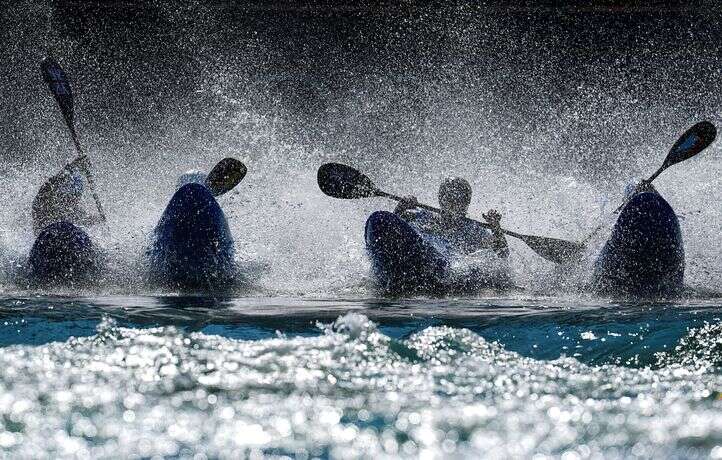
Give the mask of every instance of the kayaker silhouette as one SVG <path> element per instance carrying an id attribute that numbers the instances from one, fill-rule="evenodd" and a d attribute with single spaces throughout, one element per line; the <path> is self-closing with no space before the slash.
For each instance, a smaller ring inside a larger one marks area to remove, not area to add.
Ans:
<path id="1" fill-rule="evenodd" d="M 151 240 L 146 252 L 149 282 L 182 290 L 215 292 L 233 287 L 238 278 L 233 237 L 226 216 L 216 198 L 230 191 L 242 181 L 248 169 L 242 162 L 233 158 L 224 158 L 207 173 L 194 169 L 181 174 L 176 183 L 176 189 L 161 216 L 153 232 Z"/>
<path id="2" fill-rule="evenodd" d="M 103 222 L 102 216 L 87 214 L 82 200 L 85 187 L 83 175 L 84 168 L 88 167 L 87 157 L 82 156 L 67 165 L 57 174 L 51 177 L 42 185 L 33 201 L 32 208 L 33 230 L 36 235 L 40 234 L 45 227 L 57 222 L 67 222 L 75 225 L 88 226 Z"/>
<path id="3" fill-rule="evenodd" d="M 424 231 L 441 237 L 448 241 L 456 251 L 468 254 L 484 249 L 493 249 L 500 258 L 507 258 L 509 254 L 508 245 L 500 224 L 501 215 L 497 210 L 492 209 L 482 216 L 491 227 L 491 233 L 479 224 L 469 220 L 465 219 L 471 199 L 472 191 L 470 184 L 463 177 L 446 178 L 439 187 L 438 199 L 442 213 L 437 214 L 417 208 L 418 202 L 416 196 L 407 196 L 398 204 L 394 212 L 404 220 L 417 226 Z"/>

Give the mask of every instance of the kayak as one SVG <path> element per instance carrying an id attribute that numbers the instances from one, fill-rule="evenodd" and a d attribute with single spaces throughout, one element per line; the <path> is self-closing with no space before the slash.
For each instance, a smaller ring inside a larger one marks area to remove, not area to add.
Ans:
<path id="1" fill-rule="evenodd" d="M 655 192 L 643 192 L 634 195 L 621 211 L 609 238 L 595 262 L 593 277 L 593 286 L 598 293 L 606 295 L 648 297 L 666 296 L 678 294 L 683 290 L 683 283 L 685 263 L 683 243 L 679 223 L 675 212 L 663 197 Z"/>
<path id="2" fill-rule="evenodd" d="M 35 241 L 29 254 L 27 265 L 29 279 L 35 282 L 45 284 L 80 284 L 88 282 L 99 272 L 100 258 L 98 250 L 87 233 L 76 225 L 64 221 L 60 221 L 49 225 L 42 230 Z"/>
<path id="3" fill-rule="evenodd" d="M 151 282 L 165 286 L 187 290 L 211 290 L 229 286 L 235 278 L 236 270 L 234 259 L 234 242 L 224 213 L 208 188 L 201 183 L 189 183 L 180 187 L 173 196 L 162 215 L 154 231 L 151 244 L 147 252 L 148 262 Z"/>
<path id="4" fill-rule="evenodd" d="M 486 288 L 506 289 L 512 286 L 507 266 L 500 270 L 496 267 L 490 270 L 488 266 L 473 266 L 455 273 L 455 261 L 459 256 L 439 237 L 430 235 L 410 224 L 395 214 L 387 211 L 376 211 L 368 218 L 365 227 L 365 239 L 368 253 L 372 263 L 372 272 L 378 286 L 385 292 L 393 295 L 423 293 L 438 295 L 469 293 Z"/>

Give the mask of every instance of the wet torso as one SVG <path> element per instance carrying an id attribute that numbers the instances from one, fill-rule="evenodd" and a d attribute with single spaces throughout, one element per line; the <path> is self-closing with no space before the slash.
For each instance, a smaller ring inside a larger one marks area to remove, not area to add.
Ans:
<path id="1" fill-rule="evenodd" d="M 480 224 L 465 218 L 450 218 L 424 210 L 415 209 L 402 212 L 401 217 L 422 232 L 442 238 L 452 251 L 462 254 L 469 254 L 482 249 L 489 249 L 492 237 L 491 232 Z"/>

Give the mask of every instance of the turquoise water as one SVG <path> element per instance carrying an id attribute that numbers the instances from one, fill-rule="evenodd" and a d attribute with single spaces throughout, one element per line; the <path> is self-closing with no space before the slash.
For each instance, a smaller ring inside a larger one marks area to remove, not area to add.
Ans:
<path id="1" fill-rule="evenodd" d="M 570 458 L 658 457 L 719 458 L 722 454 L 722 301 L 697 299 L 673 303 L 626 304 L 522 295 L 517 297 L 435 300 L 269 298 L 145 297 L 4 297 L 0 302 L 0 448 L 3 456 L 94 457 L 154 457 L 235 458 L 240 455 L 307 458 L 478 457 L 529 457 L 534 455 Z"/>

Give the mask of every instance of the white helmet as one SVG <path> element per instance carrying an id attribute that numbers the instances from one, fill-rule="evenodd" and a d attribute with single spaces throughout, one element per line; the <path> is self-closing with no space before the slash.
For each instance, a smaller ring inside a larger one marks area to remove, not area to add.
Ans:
<path id="1" fill-rule="evenodd" d="M 640 183 L 640 179 L 636 177 L 634 177 L 630 179 L 630 180 L 625 186 L 623 191 L 625 200 L 628 200 L 635 194 L 637 185 L 638 184 Z"/>
<path id="2" fill-rule="evenodd" d="M 177 189 L 187 184 L 196 183 L 204 185 L 207 175 L 203 172 L 199 170 L 190 170 L 180 175 L 177 181 Z"/>

